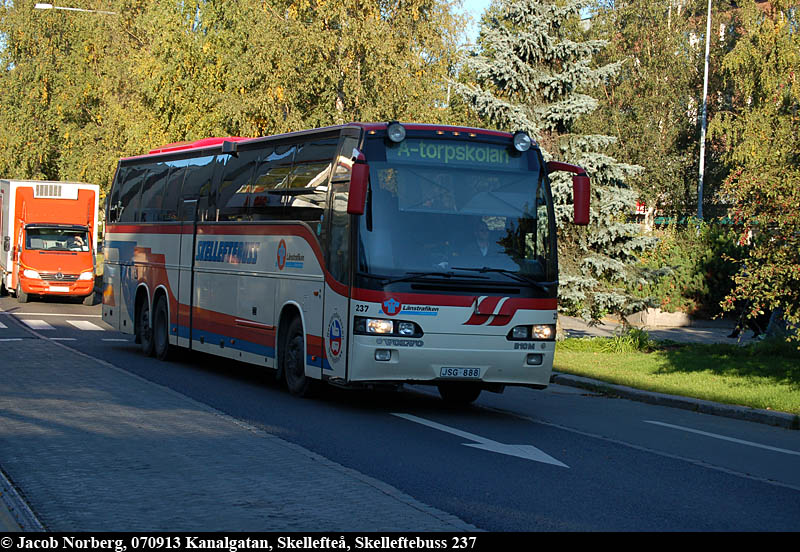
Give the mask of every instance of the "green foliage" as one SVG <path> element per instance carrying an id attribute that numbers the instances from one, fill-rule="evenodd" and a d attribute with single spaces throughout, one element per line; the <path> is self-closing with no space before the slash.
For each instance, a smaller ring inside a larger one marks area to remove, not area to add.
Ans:
<path id="1" fill-rule="evenodd" d="M 741 241 L 752 240 L 745 268 L 736 275 L 734 288 L 723 304 L 726 310 L 734 309 L 737 300 L 752 301 L 753 311 L 781 309 L 785 319 L 795 325 L 800 324 L 800 183 L 800 37 L 797 4 L 786 0 L 778 0 L 764 6 L 747 1 L 742 12 L 741 37 L 734 48 L 724 59 L 725 76 L 733 91 L 729 107 L 712 125 L 711 132 L 724 147 L 725 158 L 733 170 L 723 189 L 732 202 L 731 217 L 744 226 Z"/>
<path id="2" fill-rule="evenodd" d="M 601 54 L 603 60 L 622 63 L 619 76 L 601 85 L 604 98 L 598 110 L 581 124 L 587 130 L 598 129 L 619 138 L 608 150 L 611 155 L 643 167 L 642 171 L 630 178 L 630 184 L 648 209 L 646 224 L 651 227 L 657 210 L 664 214 L 685 214 L 693 211 L 697 203 L 699 117 L 702 92 L 706 2 L 653 2 L 649 0 L 635 0 L 628 2 L 601 5 L 592 21 L 591 35 L 609 39 L 609 48 Z M 710 93 L 712 97 L 719 88 L 715 70 L 721 55 L 729 45 L 727 40 L 712 40 Z M 706 161 L 705 196 L 712 197 L 719 180 L 711 177 L 718 170 L 714 150 L 709 147 Z M 713 14 L 713 30 L 728 18 L 725 2 L 717 2 Z M 711 102 L 709 114 L 714 115 L 718 102 Z"/>
<path id="3" fill-rule="evenodd" d="M 713 316 L 719 314 L 719 302 L 731 292 L 733 275 L 738 271 L 745 252 L 738 242 L 738 230 L 729 225 L 716 223 L 698 223 L 694 221 L 684 225 L 673 223 L 654 233 L 659 237 L 658 245 L 642 255 L 640 263 L 645 271 L 659 273 L 659 277 L 649 282 L 640 283 L 632 292 L 640 297 L 653 299 L 656 306 L 667 312 L 679 311 L 697 315 Z"/>
<path id="4" fill-rule="evenodd" d="M 612 337 L 569 338 L 558 343 L 559 350 L 578 352 L 615 353 L 624 354 L 638 352 L 649 352 L 658 348 L 658 344 L 653 340 L 645 330 L 628 326 L 621 328 L 618 334 Z"/>
<path id="5" fill-rule="evenodd" d="M 108 190 L 119 158 L 143 153 L 163 144 L 212 136 L 258 136 L 352 121 L 398 119 L 453 123 L 457 112 L 446 108 L 448 80 L 455 72 L 462 21 L 449 0 L 383 0 L 366 4 L 357 0 L 207 0 L 195 3 L 170 0 L 107 0 L 96 7 L 117 15 L 33 9 L 34 0 L 0 3 L 0 81 L 4 90 L 0 112 L 0 176 L 90 181 Z"/>

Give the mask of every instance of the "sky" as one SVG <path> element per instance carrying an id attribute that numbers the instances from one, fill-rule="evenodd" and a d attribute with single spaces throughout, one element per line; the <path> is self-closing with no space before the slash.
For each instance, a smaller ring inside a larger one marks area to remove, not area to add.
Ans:
<path id="1" fill-rule="evenodd" d="M 462 10 L 472 16 L 473 20 L 474 20 L 472 25 L 468 30 L 468 34 L 472 43 L 474 43 L 477 38 L 478 32 L 477 23 L 481 16 L 491 3 L 491 0 L 463 0 Z"/>

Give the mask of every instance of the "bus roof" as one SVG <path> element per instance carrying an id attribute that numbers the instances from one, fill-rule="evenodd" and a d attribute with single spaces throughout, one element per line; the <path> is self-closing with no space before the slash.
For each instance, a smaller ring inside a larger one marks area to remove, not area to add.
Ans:
<path id="1" fill-rule="evenodd" d="M 352 122 L 347 124 L 319 128 L 261 137 L 241 137 L 237 136 L 225 137 L 212 137 L 191 141 L 170 143 L 150 150 L 147 154 L 123 158 L 123 160 L 134 159 L 153 155 L 209 148 L 220 146 L 225 142 L 243 142 L 268 138 L 289 137 L 293 135 L 305 134 L 317 131 L 327 131 L 349 127 L 359 127 L 369 134 L 385 130 L 390 123 L 386 122 L 375 123 Z M 502 131 L 445 125 L 414 123 L 401 123 L 408 130 L 439 132 L 462 133 L 473 136 L 477 134 L 504 137 L 512 137 L 511 133 Z"/>

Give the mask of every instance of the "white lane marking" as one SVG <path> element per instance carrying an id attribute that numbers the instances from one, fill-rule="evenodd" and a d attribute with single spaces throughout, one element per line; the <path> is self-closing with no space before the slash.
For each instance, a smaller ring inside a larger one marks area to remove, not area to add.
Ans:
<path id="1" fill-rule="evenodd" d="M 476 442 L 474 443 L 462 443 L 463 445 L 471 447 L 539 462 L 546 463 L 568 468 L 569 466 L 548 455 L 535 447 L 528 445 L 513 445 L 500 443 L 483 437 L 408 414 L 398 413 L 392 413 L 392 415 L 445 432 Z"/>
<path id="2" fill-rule="evenodd" d="M 31 328 L 35 330 L 55 330 L 55 328 L 46 322 L 42 320 L 36 320 L 20 319 L 21 323 L 22 322 Z"/>
<path id="3" fill-rule="evenodd" d="M 703 431 L 656 421 L 644 420 L 645 423 L 648 423 L 697 434 L 745 445 L 783 453 L 787 454 L 800 456 L 800 452 L 784 449 L 738 439 Z"/>
<path id="4" fill-rule="evenodd" d="M 128 342 L 129 340 L 130 339 L 118 338 L 103 338 L 102 341 L 107 342 Z"/>
<path id="5" fill-rule="evenodd" d="M 23 338 L 2 338 L 1 340 L 0 338 L 0 342 L 7 342 L 18 341 L 22 341 Z"/>
<path id="6" fill-rule="evenodd" d="M 81 330 L 90 331 L 105 331 L 101 327 L 91 322 L 83 320 L 67 320 L 68 323 L 77 328 Z"/>
<path id="7" fill-rule="evenodd" d="M 74 338 L 58 337 L 53 337 L 55 338 L 50 338 L 50 340 L 55 341 L 75 341 L 78 339 Z"/>

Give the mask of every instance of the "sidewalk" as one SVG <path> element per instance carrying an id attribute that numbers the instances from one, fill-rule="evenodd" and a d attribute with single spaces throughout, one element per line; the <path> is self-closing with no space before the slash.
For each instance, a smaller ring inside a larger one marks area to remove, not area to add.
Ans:
<path id="1" fill-rule="evenodd" d="M 752 342 L 750 337 L 753 333 L 748 330 L 742 333 L 741 339 L 733 339 L 727 337 L 734 328 L 734 323 L 726 320 L 698 320 L 692 321 L 691 325 L 680 326 L 668 325 L 671 318 L 664 317 L 665 325 L 634 325 L 643 329 L 655 340 L 670 340 L 678 342 L 703 343 L 722 343 L 731 344 Z M 568 337 L 611 337 L 619 333 L 621 329 L 620 322 L 610 319 L 604 319 L 599 325 L 591 326 L 581 319 L 567 316 L 559 316 L 559 322 Z M 653 321 L 658 322 L 658 318 Z"/>
<path id="2" fill-rule="evenodd" d="M 178 393 L 51 341 L 34 337 L 15 342 L 13 352 L 0 365 L 0 468 L 20 493 L 10 492 L 0 475 L 0 530 L 97 531 L 269 531 L 292 532 L 331 531 L 414 531 L 473 531 L 477 528 L 449 514 L 422 503 L 388 485 L 226 415 Z M 42 527 L 26 515 L 26 503 L 30 505 Z"/>

